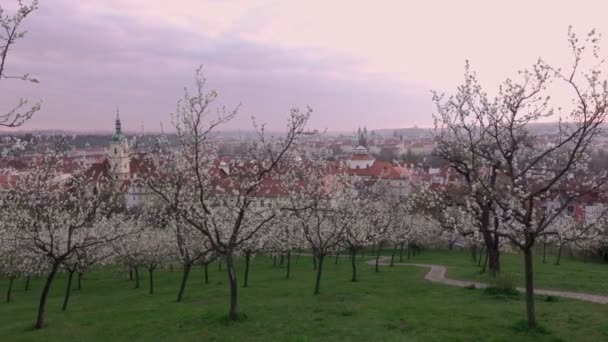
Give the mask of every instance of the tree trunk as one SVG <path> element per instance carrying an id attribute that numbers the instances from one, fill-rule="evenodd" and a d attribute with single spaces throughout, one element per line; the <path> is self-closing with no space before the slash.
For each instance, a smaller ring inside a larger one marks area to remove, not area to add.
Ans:
<path id="1" fill-rule="evenodd" d="M 472 245 L 471 248 L 471 256 L 474 263 L 477 262 L 477 245 Z"/>
<path id="2" fill-rule="evenodd" d="M 484 239 L 486 249 L 488 254 L 488 258 L 490 274 L 492 277 L 496 277 L 496 276 L 500 271 L 500 260 L 499 241 L 499 237 L 493 234 L 488 230 L 482 231 L 482 235 Z"/>
<path id="3" fill-rule="evenodd" d="M 60 261 L 54 261 L 50 272 L 47 277 L 45 284 L 42 291 L 39 304 L 38 311 L 37 319 L 35 327 L 37 329 L 42 329 L 46 325 L 45 318 L 45 314 L 46 304 L 48 296 L 50 289 L 60 265 Z"/>
<path id="4" fill-rule="evenodd" d="M 137 290 L 140 286 L 140 282 L 138 270 L 138 267 L 134 267 L 135 274 L 135 278 L 136 284 L 135 282 L 135 287 Z"/>
<path id="5" fill-rule="evenodd" d="M 489 249 L 486 249 L 485 257 L 483 265 L 481 272 L 481 273 L 485 273 L 486 271 L 486 267 L 488 262 L 489 256 Z"/>
<path id="6" fill-rule="evenodd" d="M 66 311 L 70 296 L 74 271 L 69 270 L 68 272 L 68 276 L 66 290 L 62 307 L 62 311 Z"/>
<path id="7" fill-rule="evenodd" d="M 537 324 L 536 320 L 535 309 L 534 295 L 533 274 L 533 258 L 531 246 L 527 246 L 524 250 L 525 268 L 525 289 L 526 305 L 528 328 L 535 328 Z"/>
<path id="8" fill-rule="evenodd" d="M 408 243 L 407 250 L 407 260 L 410 260 L 411 251 L 411 247 Z"/>
<path id="9" fill-rule="evenodd" d="M 10 303 L 11 298 L 11 294 L 14 280 L 14 278 L 12 275 L 9 279 L 9 283 L 6 296 L 6 303 Z"/>
<path id="10" fill-rule="evenodd" d="M 282 252 L 280 255 L 280 259 L 279 266 L 283 266 L 284 264 L 284 255 Z"/>
<path id="11" fill-rule="evenodd" d="M 30 277 L 29 274 L 26 278 L 25 287 L 25 291 L 29 291 L 30 289 Z"/>
<path id="12" fill-rule="evenodd" d="M 209 284 L 208 271 L 208 264 L 205 264 L 204 267 L 204 280 L 205 284 Z"/>
<path id="13" fill-rule="evenodd" d="M 183 274 L 177 298 L 177 302 L 181 302 L 182 301 L 186 286 L 187 280 L 188 282 L 189 275 L 192 265 L 187 263 L 183 265 Z"/>
<path id="14" fill-rule="evenodd" d="M 319 255 L 318 258 L 317 272 L 315 285 L 314 294 L 314 295 L 318 295 L 320 292 L 320 285 L 322 272 L 324 257 L 326 256 L 322 255 Z"/>
<path id="15" fill-rule="evenodd" d="M 356 250 L 355 248 L 351 248 L 351 257 L 352 275 L 351 282 L 356 282 L 357 280 L 357 276 L 356 257 Z"/>
<path id="16" fill-rule="evenodd" d="M 83 274 L 82 272 L 78 272 L 77 277 L 77 289 L 80 291 L 82 287 L 81 284 L 82 286 L 82 278 Z"/>
<path id="17" fill-rule="evenodd" d="M 479 257 L 477 262 L 477 266 L 480 267 L 481 267 L 482 258 L 484 258 L 485 257 L 487 253 L 485 247 L 486 246 L 482 246 L 482 247 L 479 253 Z"/>
<path id="18" fill-rule="evenodd" d="M 500 272 L 500 253 L 497 247 L 495 246 L 496 247 L 489 248 L 487 249 L 488 253 L 488 260 L 489 264 L 488 266 L 490 273 L 491 277 L 496 277 Z"/>
<path id="19" fill-rule="evenodd" d="M 401 242 L 400 245 L 400 253 L 399 258 L 400 262 L 403 262 L 403 254 L 404 246 L 404 242 Z"/>
<path id="20" fill-rule="evenodd" d="M 233 256 L 230 250 L 226 255 L 226 265 L 230 286 L 230 305 L 229 312 L 228 316 L 229 320 L 234 321 L 238 320 L 238 291 L 237 278 L 234 266 Z"/>
<path id="21" fill-rule="evenodd" d="M 560 265 L 561 257 L 563 246 L 563 244 L 560 244 L 558 248 L 557 258 L 555 264 L 556 265 Z"/>
<path id="22" fill-rule="evenodd" d="M 376 253 L 375 268 L 375 272 L 379 272 L 379 260 L 382 249 L 382 244 L 381 242 L 378 246 Z"/>
<path id="23" fill-rule="evenodd" d="M 131 280 L 133 280 L 133 266 L 131 265 L 129 265 L 129 280 L 133 281 Z"/>
<path id="24" fill-rule="evenodd" d="M 154 291 L 154 280 L 153 275 L 154 269 L 152 268 L 148 268 L 149 274 L 149 294 L 152 295 L 153 295 Z"/>
<path id="25" fill-rule="evenodd" d="M 300 254 L 301 253 L 297 253 L 296 256 L 295 263 L 297 264 L 299 260 Z"/>
<path id="26" fill-rule="evenodd" d="M 338 249 L 336 252 L 335 261 L 336 266 L 338 263 L 339 258 L 340 254 L 340 252 Z"/>
<path id="27" fill-rule="evenodd" d="M 287 264 L 286 279 L 290 279 L 291 265 L 291 253 L 289 250 L 287 253 Z"/>
<path id="28" fill-rule="evenodd" d="M 546 262 L 546 248 L 547 242 L 545 241 L 543 241 L 543 252 L 542 263 L 545 264 Z"/>
<path id="29" fill-rule="evenodd" d="M 273 256 L 273 267 L 276 267 L 277 265 L 277 258 L 275 253 Z"/>
<path id="30" fill-rule="evenodd" d="M 317 258 L 315 253 L 313 253 L 313 258 L 312 256 L 313 262 L 314 271 L 315 270 L 317 270 Z"/>
<path id="31" fill-rule="evenodd" d="M 221 273 L 222 269 L 222 263 L 221 258 L 218 262 L 218 269 Z"/>
<path id="32" fill-rule="evenodd" d="M 394 260 L 396 255 L 397 245 L 394 245 L 393 251 L 391 257 L 391 259 L 389 267 L 394 267 Z"/>
<path id="33" fill-rule="evenodd" d="M 246 252 L 245 255 L 245 263 L 244 280 L 243 287 L 246 288 L 248 287 L 248 279 L 250 263 L 250 252 Z"/>
<path id="34" fill-rule="evenodd" d="M 173 264 L 169 264 L 170 272 L 173 272 L 174 271 Z"/>

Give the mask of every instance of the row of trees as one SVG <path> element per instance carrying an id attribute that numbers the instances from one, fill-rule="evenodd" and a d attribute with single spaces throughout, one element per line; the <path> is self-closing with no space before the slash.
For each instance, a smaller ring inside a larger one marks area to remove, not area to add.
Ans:
<path id="1" fill-rule="evenodd" d="M 2 268 L 11 280 L 22 274 L 44 273 L 46 280 L 40 298 L 36 327 L 44 327 L 47 295 L 59 270 L 64 269 L 69 276 L 64 305 L 67 309 L 73 274 L 80 275 L 97 262 L 121 262 L 137 274 L 142 266 L 148 270 L 152 294 L 155 269 L 169 260 L 179 260 L 183 266 L 183 279 L 177 297 L 182 299 L 191 267 L 220 257 L 225 265 L 231 293 L 228 319 L 237 320 L 239 315 L 235 258 L 243 254 L 247 262 L 256 251 L 272 251 L 286 255 L 289 263 L 291 251 L 307 248 L 313 252 L 317 273 L 314 293 L 319 293 L 324 260 L 330 254 L 345 248 L 352 258 L 352 281 L 357 281 L 356 256 L 365 247 L 403 246 L 426 234 L 444 237 L 450 247 L 460 238 L 477 246 L 481 240 L 488 256 L 491 275 L 500 273 L 500 251 L 506 244 L 518 248 L 524 256 L 528 326 L 535 327 L 533 249 L 538 240 L 557 239 L 559 246 L 602 234 L 603 219 L 586 226 L 564 218 L 571 204 L 601 190 L 608 179 L 606 172 L 588 172 L 589 153 L 605 119 L 608 102 L 608 83 L 601 72 L 597 34 L 593 31 L 582 40 L 569 31 L 573 63 L 569 69 L 556 68 L 542 60 L 520 73 L 517 80 L 507 79 L 490 98 L 466 63 L 464 83 L 453 97 L 434 94 L 437 153 L 459 177 L 456 183 L 424 188 L 407 200 L 385 197 L 380 181 L 369 185 L 367 180 L 350 177 L 338 166 L 298 148 L 301 140 L 314 133 L 305 128 L 312 110 L 290 110 L 284 137 L 268 137 L 263 125 L 254 124 L 258 138 L 250 140 L 239 155 L 224 160 L 212 140 L 220 127 L 235 117 L 239 109 L 211 108 L 218 93 L 206 90 L 201 68 L 197 70 L 195 91 L 186 91 L 172 118 L 178 141 L 177 149 L 170 149 L 166 139 L 161 139 L 146 154 L 145 184 L 150 193 L 146 206 L 134 211 L 125 210 L 119 184 L 112 176 L 112 170 L 98 170 L 69 156 L 70 148 L 62 138 L 49 145 L 34 146 L 27 172 L 8 176 L 0 201 L 3 218 L 0 243 Z M 37 6 L 35 0 L 31 6 L 20 3 L 16 14 L 9 16 L 1 8 L 0 80 L 13 79 L 38 82 L 28 75 L 12 76 L 4 71 L 11 46 L 25 34 L 18 27 Z M 9 112 L 0 116 L 0 125 L 14 127 L 29 119 L 41 106 L 22 100 Z M 529 130 L 531 122 L 556 120 L 555 135 L 539 137 Z M 549 94 L 555 91 L 570 95 L 571 102 L 555 104 Z"/>

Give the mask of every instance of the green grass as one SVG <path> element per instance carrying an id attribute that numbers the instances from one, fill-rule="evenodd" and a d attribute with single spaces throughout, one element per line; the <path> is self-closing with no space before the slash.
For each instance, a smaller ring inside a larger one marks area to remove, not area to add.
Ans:
<path id="1" fill-rule="evenodd" d="M 555 265 L 555 255 L 547 255 L 547 262 L 542 264 L 542 256 L 539 252 L 534 258 L 535 288 L 565 290 L 598 294 L 608 295 L 608 264 L 595 261 L 563 256 L 559 265 Z M 410 259 L 409 262 L 433 264 L 439 264 L 448 266 L 447 276 L 451 278 L 490 282 L 488 274 L 480 274 L 481 267 L 477 267 L 473 262 L 469 251 L 432 251 L 428 250 Z M 523 256 L 517 252 L 501 253 L 501 263 L 502 271 L 512 275 L 517 286 L 524 286 Z M 407 261 L 404 255 L 404 263 Z"/>
<path id="2" fill-rule="evenodd" d="M 257 257 L 252 266 L 249 288 L 239 288 L 241 311 L 247 318 L 239 322 L 227 324 L 224 318 L 228 308 L 228 291 L 226 273 L 217 271 L 217 264 L 210 268 L 210 285 L 204 285 L 202 271 L 199 267 L 192 274 L 183 303 L 174 302 L 181 272 L 158 271 L 154 296 L 147 295 L 147 278 L 142 277 L 142 289 L 133 289 L 134 283 L 126 279 L 125 274 L 107 271 L 87 274 L 83 282 L 83 291 L 74 291 L 67 313 L 60 310 L 66 278 L 60 277 L 54 285 L 49 300 L 47 313 L 48 327 L 41 331 L 32 331 L 41 284 L 40 278 L 33 282 L 31 291 L 23 292 L 23 280 L 16 282 L 12 303 L 0 303 L 0 341 L 165 341 L 401 341 L 505 341 L 608 340 L 608 306 L 565 299 L 546 301 L 541 297 L 537 302 L 538 318 L 543 327 L 529 332 L 521 322 L 524 317 L 524 303 L 522 299 L 500 300 L 477 289 L 464 289 L 429 283 L 422 279 L 426 269 L 402 266 L 382 268 L 380 273 L 373 273 L 373 267 L 360 263 L 360 282 L 350 283 L 350 266 L 344 258 L 337 266 L 327 258 L 320 296 L 313 296 L 314 273 L 310 257 L 300 257 L 298 265 L 293 265 L 291 280 L 284 279 L 284 268 L 273 268 L 269 257 Z M 449 260 L 450 254 L 441 252 L 424 252 L 415 262 Z M 474 274 L 477 268 L 467 259 L 468 255 L 456 253 L 451 259 L 463 259 L 459 271 Z M 0 280 L 0 289 L 6 290 L 7 281 Z M 238 265 L 239 276 L 242 277 L 242 266 Z M 557 275 L 544 280 L 559 279 Z"/>

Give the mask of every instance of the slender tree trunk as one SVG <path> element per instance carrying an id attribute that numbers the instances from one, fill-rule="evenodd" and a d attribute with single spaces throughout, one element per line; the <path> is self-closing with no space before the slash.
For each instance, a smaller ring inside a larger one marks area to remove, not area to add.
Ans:
<path id="1" fill-rule="evenodd" d="M 318 295 L 320 292 L 320 285 L 322 273 L 323 263 L 325 255 L 319 255 L 318 258 L 317 272 L 315 285 L 314 294 L 314 295 Z"/>
<path id="2" fill-rule="evenodd" d="M 177 302 L 181 302 L 182 301 L 186 286 L 189 276 L 192 265 L 187 263 L 186 262 L 183 266 L 183 274 L 177 298 Z"/>
<path id="3" fill-rule="evenodd" d="M 45 318 L 46 303 L 51 286 L 55 278 L 57 272 L 60 265 L 60 261 L 54 261 L 51 270 L 48 275 L 44 286 L 41 295 L 39 304 L 38 311 L 37 319 L 35 327 L 37 329 L 42 329 L 46 325 Z"/>
<path id="4" fill-rule="evenodd" d="M 487 229 L 481 232 L 484 239 L 486 249 L 488 254 L 489 269 L 491 277 L 496 277 L 500 271 L 500 258 L 499 241 L 499 237 L 493 234 Z"/>
<path id="5" fill-rule="evenodd" d="M 173 264 L 171 264 L 173 263 L 169 264 L 170 272 L 173 272 L 174 270 Z"/>
<path id="6" fill-rule="evenodd" d="M 335 261 L 336 266 L 338 263 L 339 258 L 340 254 L 340 252 L 338 249 L 336 252 Z"/>
<path id="7" fill-rule="evenodd" d="M 556 265 L 560 265 L 561 257 L 562 253 L 563 245 L 561 242 L 558 248 L 557 258 L 555 264 Z"/>
<path id="8" fill-rule="evenodd" d="M 13 286 L 14 278 L 12 275 L 9 279 L 9 283 L 6 296 L 6 303 L 10 303 L 11 299 L 12 288 Z"/>
<path id="9" fill-rule="evenodd" d="M 542 263 L 545 264 L 546 262 L 546 245 L 547 245 L 546 241 L 543 241 L 543 252 Z"/>
<path id="10" fill-rule="evenodd" d="M 153 278 L 154 269 L 152 268 L 148 268 L 149 274 L 149 294 L 152 295 L 153 295 L 154 291 L 154 276 Z"/>
<path id="11" fill-rule="evenodd" d="M 299 260 L 300 254 L 301 253 L 297 253 L 296 256 L 295 263 L 297 264 Z"/>
<path id="12" fill-rule="evenodd" d="M 275 253 L 273 256 L 273 267 L 276 267 L 277 265 L 277 257 Z"/>
<path id="13" fill-rule="evenodd" d="M 218 260 L 218 269 L 221 273 L 222 269 L 222 262 L 221 260 L 222 259 Z"/>
<path id="14" fill-rule="evenodd" d="M 404 246 L 404 242 L 401 242 L 400 245 L 400 251 L 399 258 L 400 262 L 403 262 L 403 254 Z"/>
<path id="15" fill-rule="evenodd" d="M 30 289 L 30 277 L 29 274 L 26 278 L 25 287 L 25 291 L 29 291 Z"/>
<path id="16" fill-rule="evenodd" d="M 133 281 L 131 280 L 133 280 L 133 266 L 131 265 L 129 265 L 129 280 Z"/>
<path id="17" fill-rule="evenodd" d="M 408 243 L 407 250 L 407 260 L 410 260 L 411 251 L 411 247 Z"/>
<path id="18" fill-rule="evenodd" d="M 394 267 L 394 261 L 396 254 L 397 249 L 397 245 L 395 244 L 392 252 L 391 259 L 389 267 Z"/>
<path id="19" fill-rule="evenodd" d="M 237 278 L 234 266 L 233 256 L 230 250 L 226 255 L 226 267 L 230 285 L 230 305 L 229 312 L 228 316 L 229 320 L 235 321 L 238 320 L 238 291 Z"/>
<path id="20" fill-rule="evenodd" d="M 69 270 L 68 272 L 68 276 L 66 290 L 62 307 L 62 311 L 66 311 L 67 309 L 68 304 L 71 292 L 72 282 L 74 271 Z"/>
<path id="21" fill-rule="evenodd" d="M 204 280 L 205 284 L 209 284 L 208 269 L 208 264 L 205 264 L 204 267 Z"/>
<path id="22" fill-rule="evenodd" d="M 139 276 L 138 267 L 136 266 L 134 267 L 135 279 L 135 287 L 136 289 L 140 288 L 140 280 Z"/>
<path id="23" fill-rule="evenodd" d="M 286 279 L 290 279 L 291 265 L 291 251 L 288 251 L 287 254 L 287 264 Z"/>
<path id="24" fill-rule="evenodd" d="M 77 289 L 80 291 L 82 287 L 82 278 L 83 274 L 82 272 L 78 272 L 77 277 Z"/>
<path id="25" fill-rule="evenodd" d="M 315 253 L 313 253 L 313 258 L 312 256 L 313 262 L 313 266 L 314 270 L 317 270 L 317 257 Z"/>
<path id="26" fill-rule="evenodd" d="M 481 272 L 481 273 L 485 273 L 486 271 L 486 266 L 487 266 L 490 253 L 489 251 L 491 250 L 487 249 L 486 248 L 486 252 L 484 261 L 483 266 Z"/>
<path id="27" fill-rule="evenodd" d="M 379 272 L 379 260 L 382 249 L 382 243 L 380 243 L 376 251 L 375 269 L 375 272 Z"/>
<path id="28" fill-rule="evenodd" d="M 531 328 L 535 328 L 537 324 L 536 320 L 535 309 L 534 295 L 533 274 L 533 258 L 531 246 L 527 246 L 524 248 L 525 270 L 525 287 L 526 307 L 528 327 Z"/>
<path id="29" fill-rule="evenodd" d="M 281 268 L 284 264 L 284 255 L 282 252 L 280 255 L 280 260 L 279 265 Z"/>
<path id="30" fill-rule="evenodd" d="M 250 262 L 250 252 L 246 252 L 245 255 L 245 263 L 244 280 L 243 287 L 246 288 L 248 287 L 248 281 Z"/>
<path id="31" fill-rule="evenodd" d="M 356 282 L 357 280 L 357 273 L 356 258 L 356 254 L 357 250 L 355 248 L 351 248 L 350 252 L 351 256 L 352 275 L 351 282 Z"/>
<path id="32" fill-rule="evenodd" d="M 482 246 L 481 251 L 480 249 L 477 265 L 479 267 L 481 267 L 482 258 L 484 258 L 485 257 L 487 253 L 485 247 L 486 246 Z"/>
<path id="33" fill-rule="evenodd" d="M 471 256 L 474 263 L 477 262 L 477 245 L 472 245 L 471 248 Z"/>
<path id="34" fill-rule="evenodd" d="M 491 277 L 496 277 L 500 272 L 500 254 L 498 249 L 496 248 L 489 248 L 488 250 L 487 248 L 488 254 L 489 269 Z"/>

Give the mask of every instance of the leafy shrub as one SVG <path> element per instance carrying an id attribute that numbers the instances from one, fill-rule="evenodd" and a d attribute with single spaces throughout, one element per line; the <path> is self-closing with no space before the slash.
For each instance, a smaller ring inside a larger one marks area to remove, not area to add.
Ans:
<path id="1" fill-rule="evenodd" d="M 512 274 L 504 272 L 497 275 L 492 281 L 489 287 L 484 290 L 485 294 L 491 295 L 498 298 L 507 299 L 518 299 L 521 294 L 516 288 L 514 278 Z"/>
<path id="2" fill-rule="evenodd" d="M 546 295 L 545 302 L 556 302 L 558 301 L 558 297 L 550 295 L 548 295 L 547 297 Z"/>

